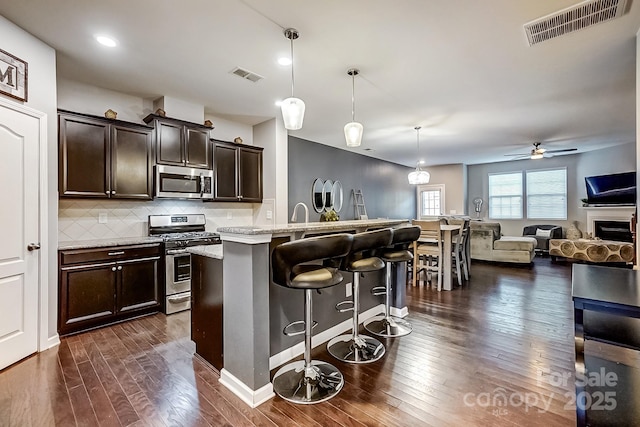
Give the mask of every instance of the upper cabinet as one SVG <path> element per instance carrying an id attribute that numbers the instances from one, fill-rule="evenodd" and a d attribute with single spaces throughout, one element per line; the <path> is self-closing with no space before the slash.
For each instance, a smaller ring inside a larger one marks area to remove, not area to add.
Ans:
<path id="1" fill-rule="evenodd" d="M 153 125 L 156 131 L 156 163 L 159 164 L 185 166 L 196 168 L 212 169 L 211 146 L 209 132 L 211 128 L 206 126 L 175 119 L 163 117 L 155 114 L 151 114 L 143 119 L 147 124 Z"/>
<path id="2" fill-rule="evenodd" d="M 60 110 L 58 115 L 59 121 L 59 196 L 64 197 L 130 198 L 135 199 L 152 199 L 153 181 L 153 129 L 143 125 Z"/>
<path id="3" fill-rule="evenodd" d="M 263 195 L 262 166 L 262 147 L 245 146 L 223 141 L 212 140 L 214 148 L 214 171 L 215 177 L 214 200 L 221 201 L 261 202 Z"/>

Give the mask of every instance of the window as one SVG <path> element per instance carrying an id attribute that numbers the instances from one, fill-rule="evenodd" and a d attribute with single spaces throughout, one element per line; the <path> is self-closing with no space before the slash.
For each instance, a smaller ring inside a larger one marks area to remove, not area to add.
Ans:
<path id="1" fill-rule="evenodd" d="M 566 168 L 560 169 L 536 170 L 526 172 L 527 215 L 528 219 L 554 219 L 567 220 L 567 179 Z"/>
<path id="2" fill-rule="evenodd" d="M 489 174 L 489 217 L 492 219 L 523 219 L 523 178 L 521 172 L 511 173 Z"/>
<path id="3" fill-rule="evenodd" d="M 442 215 L 444 208 L 444 185 L 422 185 L 417 187 L 418 197 L 418 219 L 425 217 Z"/>
<path id="4" fill-rule="evenodd" d="M 524 219 L 523 208 L 523 200 L 526 196 L 526 219 L 552 219 L 567 220 L 567 173 L 566 168 L 556 169 L 531 170 L 525 172 L 524 177 L 522 172 L 517 172 L 489 174 L 489 219 Z"/>

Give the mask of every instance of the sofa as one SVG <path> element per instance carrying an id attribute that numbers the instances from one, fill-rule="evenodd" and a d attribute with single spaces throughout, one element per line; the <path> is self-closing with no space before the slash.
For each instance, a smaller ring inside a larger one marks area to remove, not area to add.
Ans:
<path id="1" fill-rule="evenodd" d="M 546 225 L 530 225 L 524 227 L 522 235 L 536 238 L 537 244 L 536 249 L 541 252 L 547 254 L 549 253 L 549 243 L 550 239 L 562 239 L 562 227 L 555 225 L 544 224 Z"/>
<path id="2" fill-rule="evenodd" d="M 534 237 L 518 236 L 502 236 L 500 223 L 495 222 L 475 221 L 471 221 L 470 228 L 470 234 L 471 258 L 477 260 L 491 261 L 513 263 L 528 264 L 532 263 L 535 256 L 537 241 Z"/>

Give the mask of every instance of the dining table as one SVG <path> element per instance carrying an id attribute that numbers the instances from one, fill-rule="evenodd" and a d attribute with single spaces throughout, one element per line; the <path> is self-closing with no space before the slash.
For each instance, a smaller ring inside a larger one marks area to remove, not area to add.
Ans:
<path id="1" fill-rule="evenodd" d="M 442 239 L 442 245 L 443 251 L 441 263 L 441 269 L 442 290 L 452 290 L 452 257 L 454 240 L 461 231 L 461 225 L 452 225 L 442 224 L 440 227 Z M 419 239 L 413 244 L 428 243 L 433 243 L 432 239 Z M 417 259 L 413 261 L 417 264 Z M 414 272 L 414 278 L 416 275 Z"/>

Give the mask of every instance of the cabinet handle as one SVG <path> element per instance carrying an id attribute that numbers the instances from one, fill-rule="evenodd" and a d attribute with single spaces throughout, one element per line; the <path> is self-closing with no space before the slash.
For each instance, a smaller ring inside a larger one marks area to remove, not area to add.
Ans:
<path id="1" fill-rule="evenodd" d="M 121 271 L 119 270 L 122 270 L 123 267 L 122 266 L 118 266 L 117 269 L 117 270 Z"/>
<path id="2" fill-rule="evenodd" d="M 118 251 L 116 252 L 109 252 L 108 255 L 110 256 L 114 256 L 126 254 L 125 253 L 124 251 Z"/>
<path id="3" fill-rule="evenodd" d="M 115 189 L 114 191 L 113 189 L 111 192 L 112 195 L 115 195 L 116 193 Z"/>
<path id="4" fill-rule="evenodd" d="M 116 266 L 112 267 L 112 271 L 116 272 L 114 271 L 116 271 L 116 267 L 114 267 Z"/>

